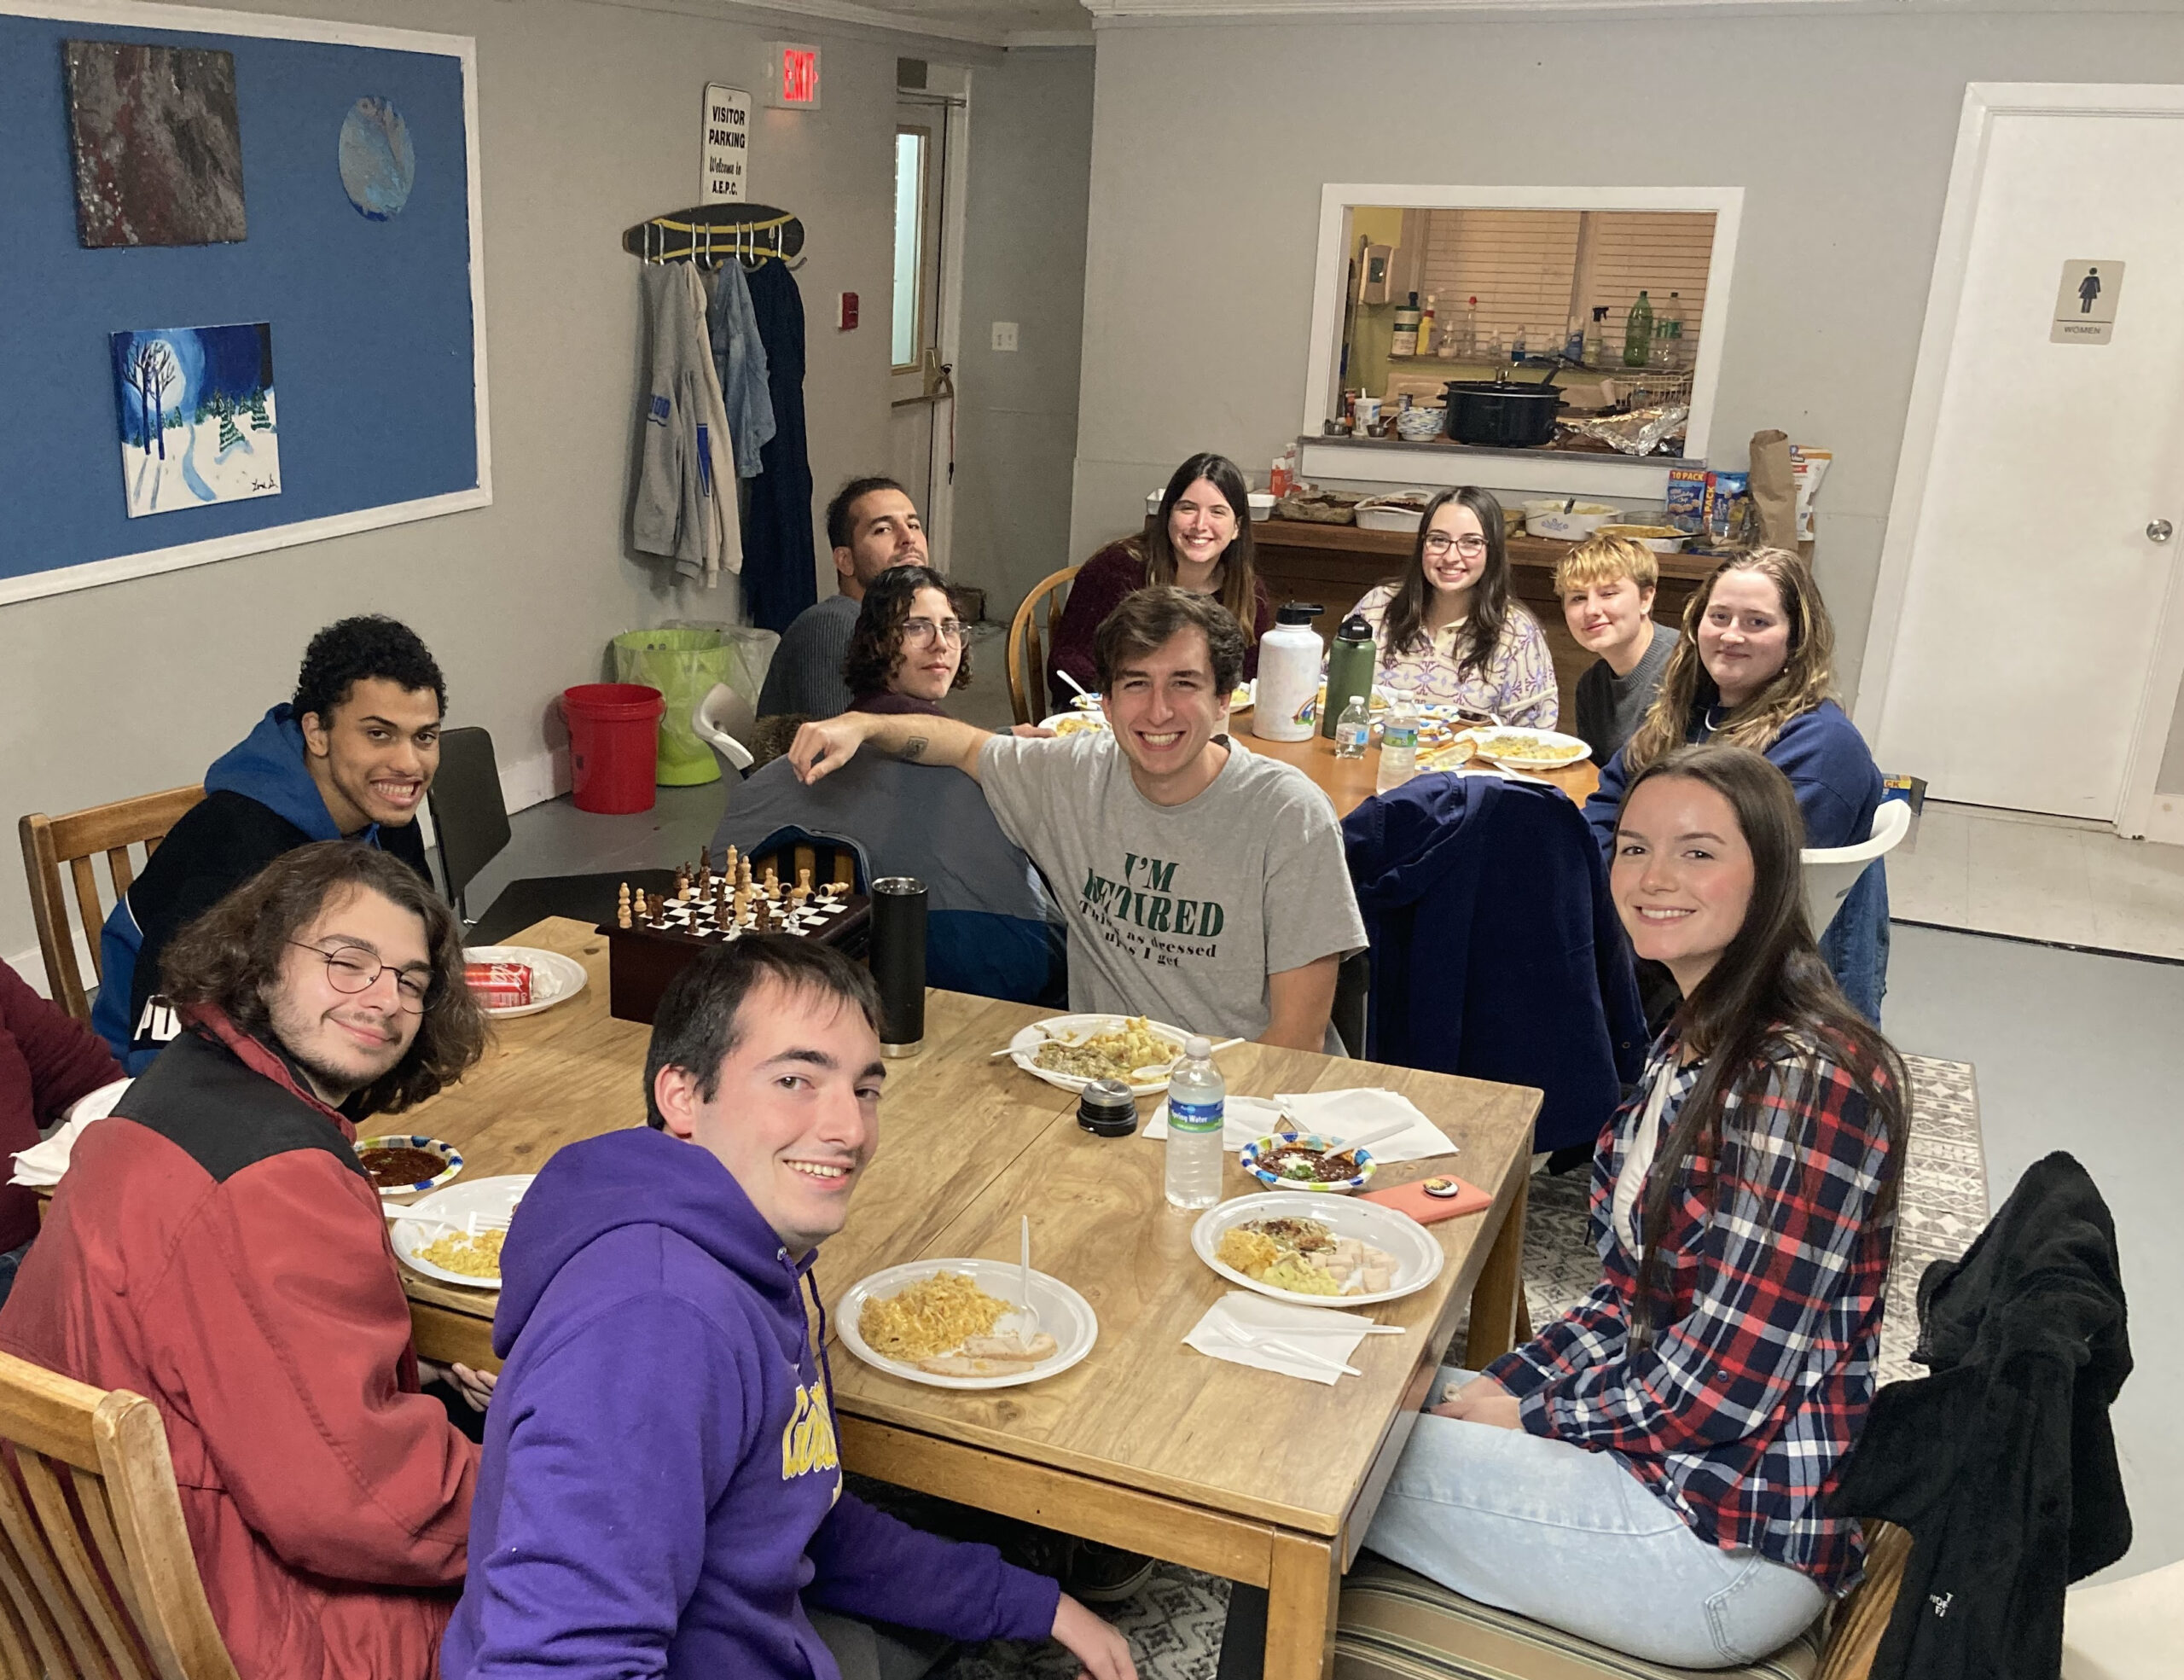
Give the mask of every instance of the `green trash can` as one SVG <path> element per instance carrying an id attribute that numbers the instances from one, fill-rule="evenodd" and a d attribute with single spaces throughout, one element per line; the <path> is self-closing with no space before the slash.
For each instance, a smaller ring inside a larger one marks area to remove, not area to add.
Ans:
<path id="1" fill-rule="evenodd" d="M 665 696 L 665 708 L 659 723 L 656 782 L 662 786 L 696 786 L 720 780 L 719 764 L 710 746 L 694 733 L 690 719 L 698 705 L 717 683 L 726 683 L 741 689 L 750 681 L 743 649 L 730 640 L 736 627 L 671 624 L 654 629 L 624 632 L 611 642 L 617 681 L 654 687 Z"/>

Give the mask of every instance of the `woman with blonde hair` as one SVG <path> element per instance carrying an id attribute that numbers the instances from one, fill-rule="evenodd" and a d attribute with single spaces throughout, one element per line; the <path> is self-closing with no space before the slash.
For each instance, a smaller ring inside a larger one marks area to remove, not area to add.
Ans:
<path id="1" fill-rule="evenodd" d="M 1809 570 L 1797 555 L 1780 549 L 1762 549 L 1725 559 L 1700 585 L 1685 608 L 1682 631 L 1652 707 L 1631 739 L 1602 771 L 1599 790 L 1585 806 L 1586 817 L 1609 857 L 1625 790 L 1644 770 L 1683 744 L 1711 741 L 1745 747 L 1761 753 L 1787 776 L 1804 817 L 1805 848 L 1836 848 L 1867 840 L 1883 792 L 1881 777 L 1865 741 L 1834 699 L 1833 625 Z M 1848 998 L 1871 1020 L 1879 1021 L 1889 948 L 1886 874 L 1879 862 L 1868 868 L 1827 929 L 1818 931 L 1820 949 Z"/>

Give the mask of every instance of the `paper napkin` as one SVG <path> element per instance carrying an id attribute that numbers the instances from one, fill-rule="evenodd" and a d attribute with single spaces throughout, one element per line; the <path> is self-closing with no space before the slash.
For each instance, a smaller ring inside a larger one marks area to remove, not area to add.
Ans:
<path id="1" fill-rule="evenodd" d="M 57 1185 L 67 1169 L 74 1140 L 88 1125 L 108 1114 L 133 1081 L 125 1078 L 104 1085 L 80 1098 L 68 1109 L 66 1121 L 41 1142 L 15 1154 L 10 1184 L 35 1188 Z"/>
<path id="2" fill-rule="evenodd" d="M 1343 1090 L 1278 1095 L 1275 1100 L 1281 1110 L 1301 1123 L 1304 1129 L 1339 1140 L 1405 1117 L 1410 1123 L 1404 1131 L 1364 1145 L 1374 1161 L 1385 1165 L 1457 1154 L 1456 1146 L 1411 1102 L 1400 1094 L 1383 1089 L 1362 1088 Z"/>
<path id="3" fill-rule="evenodd" d="M 1281 1129 L 1281 1109 L 1275 1101 L 1231 1095 L 1224 1100 L 1223 1148 L 1233 1153 L 1260 1137 L 1269 1136 Z M 1159 1105 L 1141 1135 L 1155 1142 L 1167 1137 L 1167 1105 L 1165 1098 Z"/>
<path id="4" fill-rule="evenodd" d="M 1230 1291 L 1205 1313 L 1183 1340 L 1187 1345 L 1211 1357 L 1274 1373 L 1333 1385 L 1343 1374 L 1338 1368 L 1348 1362 L 1368 1334 L 1369 1319 L 1339 1310 L 1292 1305 L 1244 1291 Z M 1307 1359 L 1266 1345 L 1269 1340 L 1312 1357 Z"/>

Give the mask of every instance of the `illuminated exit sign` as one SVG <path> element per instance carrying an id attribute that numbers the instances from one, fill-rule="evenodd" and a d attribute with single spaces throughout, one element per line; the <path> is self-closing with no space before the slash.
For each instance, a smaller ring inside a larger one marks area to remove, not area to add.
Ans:
<path id="1" fill-rule="evenodd" d="M 768 104 L 780 108 L 818 109 L 821 106 L 821 49 L 816 46 L 777 43 L 770 44 L 767 96 Z"/>

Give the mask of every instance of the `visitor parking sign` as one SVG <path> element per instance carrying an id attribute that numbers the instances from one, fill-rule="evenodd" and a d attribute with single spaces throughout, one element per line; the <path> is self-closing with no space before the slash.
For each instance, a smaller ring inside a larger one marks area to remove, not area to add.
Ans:
<path id="1" fill-rule="evenodd" d="M 2117 260 L 2071 259 L 2064 263 L 2051 328 L 2051 342 L 2073 344 L 2106 344 L 2111 340 L 2125 264 Z"/>

